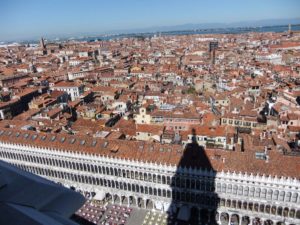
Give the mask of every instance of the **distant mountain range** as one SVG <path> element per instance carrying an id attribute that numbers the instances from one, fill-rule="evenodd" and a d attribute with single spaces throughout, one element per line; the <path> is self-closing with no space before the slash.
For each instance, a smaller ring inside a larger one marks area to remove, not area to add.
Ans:
<path id="1" fill-rule="evenodd" d="M 79 32 L 71 34 L 50 34 L 52 35 L 47 34 L 43 35 L 49 40 L 64 40 L 72 38 L 73 39 L 83 39 L 89 37 L 100 37 L 124 34 L 131 34 L 148 33 L 161 32 L 184 31 L 199 30 L 203 30 L 207 29 L 208 30 L 219 29 L 242 28 L 248 28 L 274 26 L 286 26 L 289 24 L 296 25 L 300 25 L 300 18 L 292 18 L 288 19 L 270 19 L 251 21 L 245 21 L 229 23 L 190 23 L 178 25 L 168 26 L 156 26 L 144 28 L 128 29 L 119 29 L 99 32 L 95 31 L 91 32 L 84 32 L 86 33 Z M 40 39 L 40 37 L 34 37 L 25 40 L 15 39 L 13 41 L 30 42 L 34 42 Z M 2 42 L 1 44 L 8 43 L 6 42 Z M 7 42 L 12 42 L 12 40 Z"/>
<path id="2" fill-rule="evenodd" d="M 300 18 L 294 18 L 290 19 L 271 19 L 252 21 L 245 21 L 229 23 L 191 23 L 179 25 L 169 26 L 158 26 L 145 28 L 135 29 L 113 30 L 115 31 L 106 32 L 111 34 L 118 33 L 126 33 L 159 32 L 176 31 L 185 30 L 206 29 L 228 28 L 247 27 L 275 26 L 293 24 L 300 24 Z"/>

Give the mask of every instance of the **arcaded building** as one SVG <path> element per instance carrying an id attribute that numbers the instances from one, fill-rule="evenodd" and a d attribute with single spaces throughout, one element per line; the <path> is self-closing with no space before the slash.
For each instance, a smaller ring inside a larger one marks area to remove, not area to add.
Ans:
<path id="1" fill-rule="evenodd" d="M 176 212 L 183 210 L 192 213 L 196 211 L 209 223 L 213 221 L 219 224 L 295 224 L 300 224 L 300 165 L 298 156 L 288 155 L 266 148 L 264 153 L 258 154 L 254 151 L 231 151 L 220 149 L 203 149 L 195 144 L 185 146 L 121 140 L 108 140 L 83 136 L 39 133 L 31 131 L 22 131 L 9 128 L 3 128 L 0 132 L 0 159 L 13 164 L 23 169 L 87 194 L 99 200 L 108 200 L 117 204 L 123 204 L 155 210 Z"/>

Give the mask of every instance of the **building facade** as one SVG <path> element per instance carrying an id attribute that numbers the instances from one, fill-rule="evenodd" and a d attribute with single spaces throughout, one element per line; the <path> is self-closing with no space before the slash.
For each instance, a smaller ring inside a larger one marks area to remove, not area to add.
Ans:
<path id="1" fill-rule="evenodd" d="M 176 160 L 181 158 L 183 153 L 182 146 L 154 144 L 148 144 L 141 142 L 115 141 L 99 139 L 84 139 L 74 136 L 63 136 L 51 134 L 43 134 L 30 131 L 16 131 L 9 129 L 1 129 L 0 134 L 0 159 L 23 169 L 77 190 L 87 193 L 100 200 L 106 199 L 116 203 L 162 211 L 168 211 L 185 206 L 191 209 L 202 211 L 209 215 L 208 218 L 215 218 L 218 224 L 280 224 L 295 225 L 300 223 L 300 185 L 299 176 L 273 176 L 261 173 L 260 175 L 249 172 L 240 172 L 220 170 L 212 170 L 176 165 Z M 229 160 L 224 153 L 218 163 L 222 164 Z M 141 154 L 141 158 L 130 157 L 126 154 L 133 151 L 136 155 Z M 166 161 L 167 156 L 174 155 L 172 161 Z M 210 158 L 211 154 L 210 150 L 206 150 Z M 216 157 L 214 152 L 212 157 Z"/>

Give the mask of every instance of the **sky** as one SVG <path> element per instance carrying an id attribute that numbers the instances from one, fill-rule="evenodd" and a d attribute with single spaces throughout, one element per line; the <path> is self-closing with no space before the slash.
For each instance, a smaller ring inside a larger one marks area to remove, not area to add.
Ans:
<path id="1" fill-rule="evenodd" d="M 273 19 L 300 18 L 300 0 L 0 0 L 0 40 L 8 40 L 46 36 L 63 36 L 93 33 L 103 34 L 116 30 L 122 30 L 164 26 L 180 25 L 190 23 L 227 23 L 256 20 Z"/>

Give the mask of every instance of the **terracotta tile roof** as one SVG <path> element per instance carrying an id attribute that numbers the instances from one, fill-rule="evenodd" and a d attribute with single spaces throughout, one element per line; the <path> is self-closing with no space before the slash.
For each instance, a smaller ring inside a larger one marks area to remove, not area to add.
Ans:
<path id="1" fill-rule="evenodd" d="M 226 151 L 219 149 L 208 149 L 204 150 L 197 146 L 190 145 L 184 150 L 182 146 L 178 145 L 174 145 L 154 143 L 148 143 L 140 141 L 114 140 L 109 140 L 98 138 L 93 138 L 85 136 L 56 134 L 43 133 L 39 133 L 32 131 L 25 131 L 15 130 L 11 128 L 0 128 L 0 142 L 5 143 L 13 143 L 21 145 L 33 146 L 41 148 L 54 149 L 65 151 L 69 151 L 84 152 L 97 155 L 115 158 L 125 159 L 148 162 L 154 162 L 158 164 L 166 164 L 187 166 L 188 167 L 212 169 L 216 171 L 226 171 L 270 175 L 275 176 L 295 177 L 300 180 L 300 162 L 297 157 L 293 156 L 283 155 L 276 151 L 269 151 L 269 161 L 260 160 L 255 158 L 255 152 L 251 151 L 240 152 L 238 151 Z M 289 165 L 284 167 L 281 165 Z"/>

